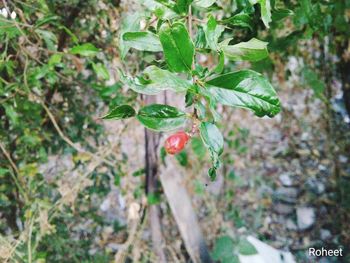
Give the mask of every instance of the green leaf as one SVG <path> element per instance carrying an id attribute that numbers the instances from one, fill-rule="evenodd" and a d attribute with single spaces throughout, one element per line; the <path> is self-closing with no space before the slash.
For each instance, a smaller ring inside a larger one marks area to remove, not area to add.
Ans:
<path id="1" fill-rule="evenodd" d="M 11 124 L 12 122 L 12 125 L 17 126 L 19 123 L 19 116 L 17 112 L 12 105 L 5 104 L 1 105 L 5 108 L 5 111 L 6 115 L 10 121 Z"/>
<path id="2" fill-rule="evenodd" d="M 191 81 L 185 80 L 166 70 L 163 70 L 155 66 L 148 66 L 144 71 L 142 76 L 137 78 L 133 78 L 125 76 L 120 71 L 120 77 L 122 82 L 126 84 L 129 88 L 135 91 L 135 92 L 147 95 L 155 95 L 165 90 L 169 90 L 177 92 L 186 92 L 192 85 Z"/>
<path id="3" fill-rule="evenodd" d="M 189 106 L 193 105 L 195 96 L 195 94 L 191 93 L 193 92 L 187 91 L 185 95 L 185 106 L 187 107 L 191 107 Z"/>
<path id="4" fill-rule="evenodd" d="M 189 7 L 193 0 L 177 0 L 176 3 L 175 8 L 178 13 L 183 14 L 187 14 L 188 10 Z"/>
<path id="5" fill-rule="evenodd" d="M 217 127 L 216 126 L 216 125 L 209 122 L 202 122 L 199 129 L 200 133 L 200 135 L 204 144 L 209 150 L 214 152 L 218 155 L 221 155 L 223 151 L 224 141 L 221 133 Z"/>
<path id="6" fill-rule="evenodd" d="M 239 254 L 244 255 L 253 255 L 258 253 L 255 247 L 246 239 L 241 239 L 239 242 L 238 246 Z"/>
<path id="7" fill-rule="evenodd" d="M 249 0 L 250 3 L 254 5 L 254 4 L 258 3 L 260 6 L 261 14 L 261 18 L 264 24 L 267 28 L 269 28 L 269 24 L 271 21 L 271 5 L 270 0 Z"/>
<path id="8" fill-rule="evenodd" d="M 232 255 L 232 257 L 223 259 L 222 262 L 223 263 L 240 263 L 239 259 L 237 255 Z"/>
<path id="9" fill-rule="evenodd" d="M 54 66 L 60 63 L 62 58 L 62 54 L 58 53 L 56 53 L 52 55 L 48 61 L 48 65 L 50 66 Z"/>
<path id="10" fill-rule="evenodd" d="M 129 44 L 124 41 L 123 38 L 123 34 L 127 32 L 132 32 L 139 31 L 140 29 L 140 24 L 141 16 L 139 12 L 136 12 L 132 13 L 126 13 L 123 18 L 122 21 L 120 30 L 119 41 L 119 47 L 121 55 L 121 58 L 124 59 L 130 48 Z"/>
<path id="11" fill-rule="evenodd" d="M 226 43 L 221 45 L 220 46 L 226 57 L 231 60 L 236 61 L 258 61 L 268 57 L 268 52 L 267 47 L 268 43 L 266 42 L 261 41 L 255 38 L 253 38 L 247 42 L 242 42 L 235 45 L 226 45 Z"/>
<path id="12" fill-rule="evenodd" d="M 250 70 L 242 70 L 235 72 L 221 75 L 207 82 L 208 86 L 208 90 L 218 102 L 224 105 L 245 108 L 252 110 L 257 116 L 261 117 L 266 115 L 272 117 L 280 112 L 280 103 L 275 91 L 267 79 L 257 72 Z"/>
<path id="13" fill-rule="evenodd" d="M 101 78 L 105 80 L 108 80 L 110 77 L 109 73 L 106 67 L 101 63 L 96 63 L 98 64 L 92 63 L 92 65 L 93 69 L 98 77 L 99 78 Z"/>
<path id="14" fill-rule="evenodd" d="M 232 239 L 228 236 L 223 236 L 216 239 L 212 254 L 212 256 L 215 261 L 219 261 L 223 263 L 239 263 L 239 261 L 236 255 L 234 255 L 234 250 L 233 243 Z"/>
<path id="15" fill-rule="evenodd" d="M 4 19 L 0 19 L 0 41 L 1 39 L 1 38 L 5 36 L 11 39 L 15 38 L 21 35 L 21 31 L 16 27 L 14 23 L 13 23 L 9 20 Z"/>
<path id="16" fill-rule="evenodd" d="M 208 171 L 208 175 L 211 180 L 214 181 L 217 176 L 217 169 L 219 165 L 215 165 L 215 167 L 213 163 L 213 167 L 209 168 Z"/>
<path id="17" fill-rule="evenodd" d="M 183 72 L 190 71 L 192 65 L 194 54 L 194 46 L 192 41 L 184 24 L 177 22 L 171 26 L 167 23 L 163 24 L 160 29 L 159 34 L 160 41 L 162 45 L 166 61 L 168 65 L 170 70 L 176 72 Z"/>
<path id="18" fill-rule="evenodd" d="M 206 118 L 207 110 L 206 105 L 202 104 L 204 103 L 200 101 L 196 101 L 194 105 L 195 109 L 197 110 L 197 114 L 199 119 L 204 119 Z"/>
<path id="19" fill-rule="evenodd" d="M 222 134 L 216 126 L 217 125 L 207 122 L 202 122 L 199 128 L 201 138 L 204 144 L 208 149 L 209 150 L 212 162 L 212 168 L 209 169 L 208 174 L 212 181 L 216 178 L 216 170 L 219 168 L 220 164 L 219 156 L 222 154 L 223 150 L 224 142 Z"/>
<path id="20" fill-rule="evenodd" d="M 198 29 L 195 38 L 195 47 L 199 49 L 203 49 L 207 48 L 206 34 L 205 33 L 202 26 L 198 26 Z"/>
<path id="21" fill-rule="evenodd" d="M 280 21 L 289 16 L 293 16 L 294 14 L 294 12 L 292 10 L 288 9 L 277 9 L 273 11 L 272 16 L 272 21 L 276 22 Z"/>
<path id="22" fill-rule="evenodd" d="M 209 109 L 215 123 L 216 122 L 221 121 L 221 116 L 217 111 L 217 103 L 215 99 L 211 99 L 209 102 Z"/>
<path id="23" fill-rule="evenodd" d="M 263 21 L 263 22 L 267 28 L 269 28 L 269 24 L 271 21 L 271 9 L 270 0 L 259 0 L 260 5 L 261 9 L 261 17 Z"/>
<path id="24" fill-rule="evenodd" d="M 303 79 L 306 84 L 313 89 L 315 96 L 321 99 L 325 98 L 324 97 L 325 83 L 323 82 L 321 77 L 316 73 L 307 67 L 303 69 L 302 72 Z"/>
<path id="25" fill-rule="evenodd" d="M 166 165 L 165 160 L 165 159 L 167 155 L 167 153 L 164 147 L 161 147 L 160 152 L 160 157 L 163 165 Z"/>
<path id="26" fill-rule="evenodd" d="M 225 56 L 223 51 L 220 51 L 219 54 L 219 62 L 215 68 L 214 67 L 214 72 L 218 74 L 220 74 L 223 70 L 224 68 Z"/>
<path id="27" fill-rule="evenodd" d="M 86 43 L 82 45 L 80 45 L 74 46 L 74 47 L 70 49 L 70 53 L 75 55 L 88 56 L 92 56 L 96 55 L 99 51 L 99 49 L 94 46 L 94 45 L 90 43 Z"/>
<path id="28" fill-rule="evenodd" d="M 180 165 L 185 167 L 186 166 L 188 165 L 188 157 L 186 151 L 184 151 L 180 152 L 181 153 L 175 155 L 176 160 L 178 161 Z"/>
<path id="29" fill-rule="evenodd" d="M 203 8 L 207 8 L 214 4 L 217 1 L 215 0 L 194 0 L 193 2 L 195 6 Z"/>
<path id="30" fill-rule="evenodd" d="M 141 0 L 141 3 L 149 10 L 153 13 L 155 14 L 155 16 L 164 20 L 167 20 L 172 19 L 178 16 L 178 14 L 168 7 L 161 3 L 158 3 L 161 1 L 149 0 Z"/>
<path id="31" fill-rule="evenodd" d="M 149 193 L 147 196 L 147 200 L 149 205 L 156 205 L 160 203 L 161 199 L 161 197 L 159 193 L 157 192 L 153 192 L 155 193 Z"/>
<path id="32" fill-rule="evenodd" d="M 240 13 L 222 21 L 224 24 L 228 24 L 233 26 L 237 26 L 245 28 L 249 28 L 251 31 L 252 29 L 253 22 L 251 16 L 245 13 Z"/>
<path id="33" fill-rule="evenodd" d="M 136 118 L 147 128 L 156 131 L 170 131 L 184 125 L 186 121 L 187 117 L 185 113 L 172 106 L 159 104 L 152 104 L 141 108 Z"/>
<path id="34" fill-rule="evenodd" d="M 127 88 L 129 88 L 138 93 L 148 95 L 155 95 L 162 91 L 150 85 L 146 85 L 142 83 L 141 82 L 139 78 L 134 78 L 126 76 L 122 74 L 120 74 L 120 78 L 123 83 L 129 87 Z"/>
<path id="35" fill-rule="evenodd" d="M 42 26 L 46 24 L 48 24 L 52 22 L 56 22 L 60 20 L 60 16 L 53 15 L 49 15 L 38 19 L 35 24 L 35 28 L 36 26 L 37 28 Z"/>
<path id="36" fill-rule="evenodd" d="M 0 178 L 4 177 L 4 175 L 5 175 L 10 171 L 8 169 L 0 167 Z"/>
<path id="37" fill-rule="evenodd" d="M 40 29 L 36 29 L 35 32 L 42 37 L 48 49 L 48 50 L 55 51 L 57 50 L 56 43 L 57 45 L 57 41 L 58 43 L 57 37 L 53 32 L 45 30 Z"/>
<path id="38" fill-rule="evenodd" d="M 128 46 L 136 49 L 142 51 L 144 51 L 159 52 L 163 50 L 159 40 L 158 36 L 153 33 L 149 32 L 127 32 L 122 35 L 123 39 Z"/>
<path id="39" fill-rule="evenodd" d="M 64 26 L 59 24 L 58 26 L 57 24 L 58 29 L 59 29 L 65 32 L 71 39 L 74 44 L 78 44 L 79 41 L 78 38 L 71 30 Z"/>
<path id="40" fill-rule="evenodd" d="M 224 26 L 218 25 L 215 19 L 211 14 L 206 25 L 204 25 L 204 29 L 206 37 L 206 41 L 211 49 L 215 51 L 218 49 L 218 40 L 220 36 L 224 30 Z"/>
<path id="41" fill-rule="evenodd" d="M 148 66 L 144 71 L 144 75 L 150 83 L 146 85 L 154 89 L 156 89 L 160 91 L 165 90 L 171 90 L 177 92 L 184 92 L 192 86 L 192 83 L 179 77 L 173 73 L 170 72 L 166 70 L 163 70 L 155 66 Z"/>
<path id="42" fill-rule="evenodd" d="M 124 119 L 132 117 L 134 117 L 136 114 L 135 110 L 130 106 L 128 105 L 121 105 L 119 106 L 118 106 L 101 118 L 106 119 L 111 119 L 115 120 Z"/>
<path id="43" fill-rule="evenodd" d="M 137 170 L 134 172 L 132 174 L 133 177 L 137 177 L 142 175 L 145 174 L 145 168 L 140 168 L 142 169 Z"/>

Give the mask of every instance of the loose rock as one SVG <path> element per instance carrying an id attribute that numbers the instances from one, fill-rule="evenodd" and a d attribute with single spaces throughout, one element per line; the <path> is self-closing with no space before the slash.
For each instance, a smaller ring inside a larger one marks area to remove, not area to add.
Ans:
<path id="1" fill-rule="evenodd" d="M 276 199 L 281 201 L 294 204 L 295 203 L 296 203 L 298 195 L 298 189 L 289 187 L 288 188 L 284 187 L 280 187 L 275 191 L 274 196 Z"/>
<path id="2" fill-rule="evenodd" d="M 278 203 L 274 205 L 274 210 L 279 214 L 284 215 L 288 215 L 293 213 L 294 209 L 294 207 L 290 205 L 282 203 Z"/>
<path id="3" fill-rule="evenodd" d="M 295 185 L 291 176 L 289 173 L 284 173 L 279 176 L 279 180 L 282 184 L 283 186 L 290 187 L 294 185 Z"/>
<path id="4" fill-rule="evenodd" d="M 298 207 L 296 211 L 297 217 L 297 223 L 299 230 L 304 230 L 308 229 L 314 225 L 316 217 L 315 213 L 315 209 L 310 207 Z"/>

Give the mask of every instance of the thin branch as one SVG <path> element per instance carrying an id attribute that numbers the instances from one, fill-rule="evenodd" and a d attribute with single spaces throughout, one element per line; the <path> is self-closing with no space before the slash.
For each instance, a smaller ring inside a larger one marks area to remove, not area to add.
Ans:
<path id="1" fill-rule="evenodd" d="M 8 160 L 10 164 L 16 173 L 19 174 L 19 170 L 16 165 L 12 159 L 10 155 L 6 150 L 3 144 L 0 141 L 0 148 L 5 156 Z"/>
<path id="2" fill-rule="evenodd" d="M 77 145 L 68 138 L 63 132 L 56 121 L 55 118 L 52 113 L 42 100 L 36 96 L 40 101 L 40 103 L 46 112 L 50 119 L 54 127 L 58 133 L 61 138 L 69 145 L 77 151 L 83 153 L 84 153 L 95 159 L 101 160 L 104 163 L 112 167 L 116 166 L 115 165 L 115 164 L 111 162 L 104 158 L 102 158 L 90 152 L 86 151 Z"/>
<path id="3" fill-rule="evenodd" d="M 135 220 L 135 219 L 130 222 L 131 226 L 129 232 L 128 238 L 121 248 L 121 250 L 120 248 L 115 256 L 114 262 L 116 263 L 125 262 L 125 258 L 127 254 L 129 248 L 134 244 L 136 240 L 140 238 L 140 234 L 144 228 L 146 220 L 144 219 L 148 218 L 146 216 L 147 211 L 146 208 L 143 208 L 140 214 L 142 215 L 140 219 L 139 220 Z"/>
<path id="4" fill-rule="evenodd" d="M 12 159 L 10 155 L 7 151 L 2 143 L 0 141 L 0 148 L 6 158 L 10 164 L 12 168 L 18 177 L 19 175 L 20 177 L 20 173 L 18 168 Z M 10 174 L 19 190 L 22 194 L 26 202 L 28 200 L 28 196 L 26 192 L 24 190 L 20 183 L 20 182 L 16 176 L 11 171 Z"/>

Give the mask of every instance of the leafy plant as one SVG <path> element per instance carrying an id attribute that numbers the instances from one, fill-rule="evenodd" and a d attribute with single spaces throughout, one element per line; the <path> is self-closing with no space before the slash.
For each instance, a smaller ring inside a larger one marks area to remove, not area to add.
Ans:
<path id="1" fill-rule="evenodd" d="M 215 19 L 215 12 L 210 12 L 208 16 L 202 18 L 199 11 L 208 10 L 215 6 L 215 1 L 150 1 L 142 2 L 148 11 L 145 16 L 147 26 L 141 30 L 137 25 L 140 17 L 127 17 L 125 24 L 129 25 L 122 32 L 121 36 L 120 49 L 123 57 L 127 55 L 126 50 L 133 49 L 145 52 L 157 52 L 157 59 L 146 63 L 140 63 L 141 67 L 146 65 L 141 73 L 136 76 L 129 75 L 124 71 L 120 71 L 122 80 L 126 86 L 138 93 L 148 95 L 156 95 L 165 90 L 181 94 L 186 103 L 186 109 L 179 109 L 171 105 L 151 104 L 140 108 L 137 113 L 131 106 L 123 105 L 113 109 L 104 117 L 110 119 L 121 119 L 135 116 L 139 122 L 147 128 L 159 132 L 164 131 L 168 132 L 181 128 L 188 124 L 189 128 L 187 132 L 181 132 L 171 136 L 167 139 L 165 148 L 168 153 L 175 154 L 181 151 L 185 146 L 189 137 L 194 137 L 199 133 L 203 143 L 209 151 L 212 163 L 212 167 L 207 172 L 213 181 L 220 166 L 220 156 L 223 152 L 224 140 L 218 126 L 220 115 L 217 110 L 218 105 L 243 108 L 250 110 L 258 117 L 273 117 L 280 112 L 280 103 L 275 90 L 266 78 L 258 72 L 245 69 L 232 72 L 225 69 L 225 60 L 238 61 L 260 61 L 268 56 L 268 43 L 253 37 L 248 41 L 234 43 L 234 38 L 227 38 L 224 33 L 226 24 L 235 27 L 246 27 L 251 28 L 252 13 L 251 9 L 247 8 L 236 14 L 232 18 L 219 20 Z M 256 5 L 260 6 L 262 20 L 265 26 L 269 27 L 273 5 L 268 1 L 249 1 L 248 5 L 252 8 Z M 198 56 L 216 57 L 217 65 L 210 69 L 198 62 Z M 196 150 L 200 146 L 196 141 L 194 145 Z M 132 28 L 128 21 L 133 18 Z M 196 20 L 196 28 L 192 25 Z"/>
<path id="2" fill-rule="evenodd" d="M 212 254 L 213 259 L 219 261 L 223 263 L 239 263 L 240 261 L 238 255 L 243 255 L 248 256 L 257 254 L 258 252 L 254 246 L 245 238 L 241 238 L 238 240 L 233 240 L 230 236 L 225 235 L 216 239 L 216 240 Z"/>

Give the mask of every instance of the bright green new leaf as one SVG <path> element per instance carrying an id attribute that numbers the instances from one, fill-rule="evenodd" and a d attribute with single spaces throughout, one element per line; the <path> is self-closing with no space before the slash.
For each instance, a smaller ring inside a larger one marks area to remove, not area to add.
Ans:
<path id="1" fill-rule="evenodd" d="M 206 38 L 206 41 L 211 49 L 215 51 L 218 49 L 218 40 L 220 36 L 224 30 L 224 26 L 220 25 L 217 25 L 217 23 L 214 17 L 210 15 L 208 21 L 206 25 L 204 25 L 204 30 Z"/>
<path id="2" fill-rule="evenodd" d="M 259 40 L 254 38 L 253 38 L 247 42 L 242 42 L 235 45 L 220 44 L 220 46 L 222 50 L 225 55 L 229 60 L 238 61 L 258 61 L 268 57 L 268 52 L 267 47 L 268 43 Z"/>
<path id="3" fill-rule="evenodd" d="M 94 45 L 90 43 L 86 43 L 86 44 L 74 46 L 74 47 L 70 49 L 70 53 L 75 55 L 88 56 L 92 56 L 96 55 L 99 51 L 99 49 L 94 46 Z"/>
<path id="4" fill-rule="evenodd" d="M 185 113 L 172 106 L 159 104 L 152 104 L 142 108 L 137 115 L 137 119 L 147 128 L 156 131 L 170 131 L 184 125 L 186 121 L 187 117 Z"/>
<path id="5" fill-rule="evenodd" d="M 160 41 L 162 45 L 166 61 L 170 69 L 175 72 L 187 72 L 191 70 L 191 66 L 193 61 L 194 53 L 194 45 L 184 24 L 177 22 L 170 26 L 168 23 L 163 24 L 160 29 L 159 34 Z"/>
<path id="6" fill-rule="evenodd" d="M 239 254 L 244 255 L 253 255 L 258 253 L 256 249 L 246 238 L 240 240 L 238 246 Z"/>
<path id="7" fill-rule="evenodd" d="M 212 181 L 213 180 L 214 180 L 216 176 L 216 172 L 220 165 L 220 163 L 219 156 L 222 154 L 223 150 L 224 142 L 222 134 L 216 126 L 216 125 L 209 122 L 202 122 L 199 128 L 200 134 L 201 137 L 204 144 L 208 149 L 209 150 L 212 161 L 212 166 L 209 170 L 208 173 Z"/>
<path id="8" fill-rule="evenodd" d="M 280 103 L 276 93 L 272 86 L 266 78 L 257 72 L 250 70 L 242 70 L 232 73 L 228 73 L 217 77 L 207 82 L 208 88 L 209 91 L 218 102 L 224 105 L 245 108 L 252 110 L 257 116 L 261 117 L 266 115 L 272 117 L 280 112 Z"/>
<path id="9" fill-rule="evenodd" d="M 157 52 L 162 51 L 162 47 L 159 40 L 158 36 L 151 32 L 125 32 L 122 37 L 125 42 L 128 46 L 136 49 L 142 51 L 146 51 Z"/>
<path id="10" fill-rule="evenodd" d="M 267 28 L 269 28 L 269 24 L 271 21 L 271 5 L 270 0 L 249 0 L 250 3 L 254 5 L 254 4 L 258 3 L 260 6 L 261 14 L 261 18 L 264 24 Z"/>
<path id="11" fill-rule="evenodd" d="M 124 119 L 132 117 L 134 117 L 136 114 L 135 110 L 130 106 L 128 105 L 121 105 L 119 106 L 118 106 L 101 118 L 106 119 L 111 119 L 115 120 Z"/>
<path id="12" fill-rule="evenodd" d="M 215 0 L 194 0 L 193 2 L 195 6 L 203 8 L 207 8 L 214 4 L 217 1 Z"/>

